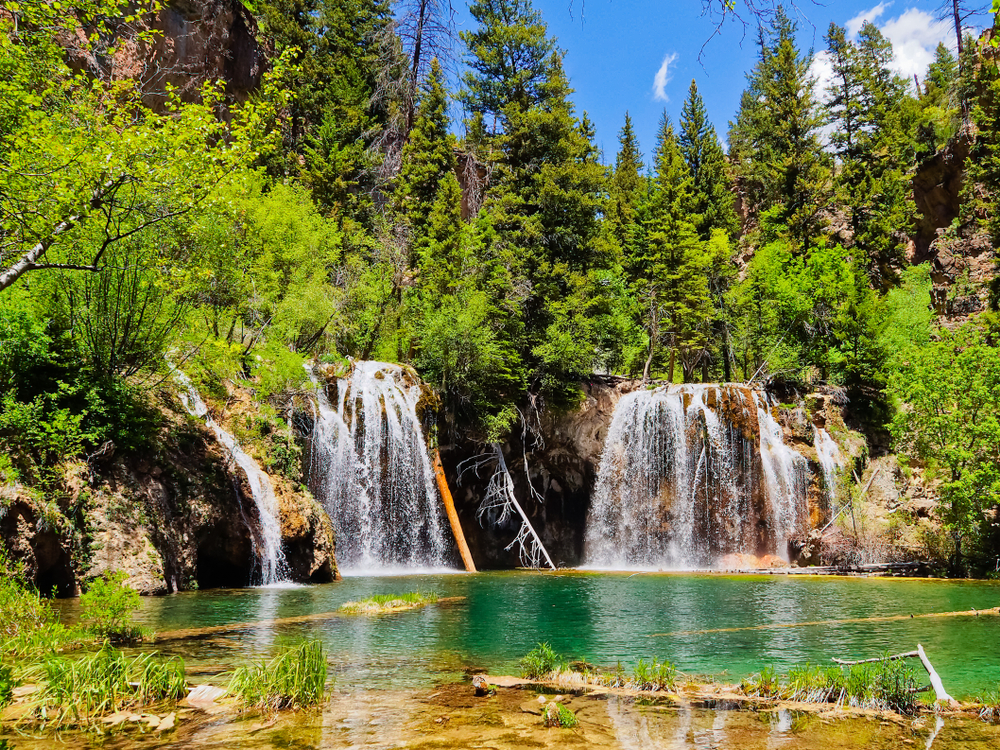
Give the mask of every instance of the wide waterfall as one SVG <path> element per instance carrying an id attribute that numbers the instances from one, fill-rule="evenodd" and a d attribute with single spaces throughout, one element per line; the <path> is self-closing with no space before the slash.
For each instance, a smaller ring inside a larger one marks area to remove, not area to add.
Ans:
<path id="1" fill-rule="evenodd" d="M 417 409 L 421 387 L 401 366 L 379 362 L 357 361 L 348 377 L 338 380 L 336 407 L 331 404 L 324 387 L 317 387 L 318 410 L 312 435 L 310 485 L 315 496 L 323 502 L 336 531 L 338 561 L 342 571 L 371 572 L 438 568 L 451 564 L 453 543 L 446 531 L 446 523 Z"/>
<path id="2" fill-rule="evenodd" d="M 780 425 L 775 420 L 766 394 L 736 385 L 682 385 L 639 390 L 623 396 L 616 407 L 605 442 L 585 534 L 584 565 L 595 567 L 624 568 L 685 568 L 711 566 L 727 554 L 786 555 L 787 541 L 807 524 L 808 461 L 784 444 Z"/>
<path id="3" fill-rule="evenodd" d="M 288 568 L 282 545 L 282 539 L 277 500 L 269 477 L 239 445 L 234 436 L 227 432 L 211 417 L 205 404 L 189 378 L 183 373 L 175 369 L 174 377 L 187 391 L 179 393 L 182 402 L 189 413 L 203 420 L 245 475 L 256 509 L 257 525 L 248 524 L 254 537 L 255 561 L 255 582 L 266 586 L 282 582 L 288 578 Z"/>

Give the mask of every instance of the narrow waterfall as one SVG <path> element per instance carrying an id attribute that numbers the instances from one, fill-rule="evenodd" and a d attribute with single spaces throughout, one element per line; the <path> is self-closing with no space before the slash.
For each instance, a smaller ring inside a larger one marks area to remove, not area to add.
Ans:
<path id="1" fill-rule="evenodd" d="M 767 396 L 744 387 L 729 385 L 683 385 L 640 390 L 624 395 L 616 407 L 605 442 L 585 534 L 584 565 L 596 567 L 627 568 L 687 568 L 713 565 L 725 554 L 786 554 L 787 540 L 806 523 L 807 460 L 783 443 L 781 427 L 773 418 Z"/>
<path id="2" fill-rule="evenodd" d="M 843 460 L 837 444 L 825 429 L 814 425 L 814 444 L 823 474 L 825 493 L 831 508 L 835 510 L 837 484 Z"/>
<path id="3" fill-rule="evenodd" d="M 259 572 L 259 578 L 255 582 L 265 586 L 282 582 L 288 578 L 288 568 L 282 545 L 282 539 L 277 500 L 269 477 L 262 471 L 253 458 L 244 452 L 234 437 L 215 422 L 193 384 L 185 374 L 175 369 L 173 375 L 186 392 L 180 392 L 181 401 L 190 414 L 204 420 L 213 433 L 245 475 L 257 512 L 257 529 L 250 525 L 254 540 L 256 568 Z"/>
<path id="4" fill-rule="evenodd" d="M 311 443 L 310 489 L 326 508 L 336 531 L 338 561 L 342 571 L 370 572 L 438 568 L 451 564 L 453 543 L 446 531 L 446 523 L 417 409 L 421 388 L 401 366 L 378 362 L 356 361 L 350 376 L 338 380 L 336 405 L 331 404 L 325 388 L 317 385 L 317 412 Z"/>

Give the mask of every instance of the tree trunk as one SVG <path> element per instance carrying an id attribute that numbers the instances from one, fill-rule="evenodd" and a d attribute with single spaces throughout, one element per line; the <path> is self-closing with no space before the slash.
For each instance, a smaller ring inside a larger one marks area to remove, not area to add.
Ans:
<path id="1" fill-rule="evenodd" d="M 673 384 L 674 380 L 675 360 L 675 349 L 671 345 L 670 353 L 668 373 L 668 379 L 669 383 Z"/>
<path id="2" fill-rule="evenodd" d="M 433 467 L 438 487 L 465 568 L 469 572 L 477 572 L 470 550 L 467 544 L 446 478 L 440 456 L 439 450 L 435 449 L 433 453 Z"/>
<path id="3" fill-rule="evenodd" d="M 960 13 L 959 0 L 953 0 L 952 4 L 953 8 L 953 14 L 957 43 L 957 50 L 958 58 L 961 64 L 963 49 L 963 42 L 961 24 L 961 17 Z"/>

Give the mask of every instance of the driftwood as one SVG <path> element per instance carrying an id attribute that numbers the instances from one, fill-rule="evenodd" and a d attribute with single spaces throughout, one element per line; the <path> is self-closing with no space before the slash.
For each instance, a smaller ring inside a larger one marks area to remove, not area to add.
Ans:
<path id="1" fill-rule="evenodd" d="M 907 658 L 918 658 L 927 672 L 938 703 L 944 703 L 951 708 L 958 708 L 959 704 L 945 689 L 940 677 L 928 659 L 921 645 L 919 643 L 916 650 L 897 654 L 886 657 L 851 661 L 832 658 L 835 663 L 843 665 L 851 665 L 877 662 L 899 660 Z"/>

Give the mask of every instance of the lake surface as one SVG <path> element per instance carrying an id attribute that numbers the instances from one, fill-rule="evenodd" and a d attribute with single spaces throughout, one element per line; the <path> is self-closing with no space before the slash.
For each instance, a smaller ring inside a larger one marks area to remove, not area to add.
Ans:
<path id="1" fill-rule="evenodd" d="M 404 689 L 453 678 L 470 667 L 514 674 L 518 659 L 540 641 L 547 641 L 563 656 L 612 667 L 619 659 L 628 669 L 640 658 L 669 658 L 685 673 L 723 675 L 731 681 L 771 664 L 780 670 L 805 661 L 828 664 L 831 657 L 864 658 L 911 650 L 921 643 L 950 691 L 957 696 L 974 696 L 1000 685 L 1000 616 L 913 619 L 792 626 L 802 623 L 993 608 L 1000 605 L 1000 582 L 857 578 L 515 571 L 469 574 L 346 578 L 341 582 L 321 586 L 194 592 L 144 600 L 139 619 L 159 633 L 334 612 L 343 603 L 376 594 L 416 591 L 464 600 L 381 616 L 336 615 L 303 622 L 251 625 L 161 642 L 158 648 L 183 655 L 190 666 L 225 665 L 270 653 L 276 647 L 307 636 L 321 639 L 329 650 L 340 688 Z M 74 617 L 72 603 L 65 614 Z"/>

